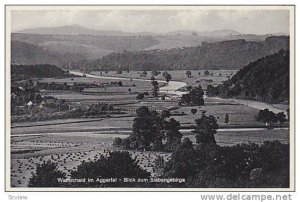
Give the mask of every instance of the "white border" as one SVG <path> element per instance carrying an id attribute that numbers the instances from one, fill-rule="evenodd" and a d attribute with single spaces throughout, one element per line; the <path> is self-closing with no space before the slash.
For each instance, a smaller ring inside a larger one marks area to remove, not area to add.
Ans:
<path id="1" fill-rule="evenodd" d="M 154 5 L 146 6 L 104 6 L 98 7 L 94 5 L 92 6 L 50 6 L 6 6 L 6 66 L 6 108 L 5 106 L 6 114 L 6 185 L 6 191 L 54 191 L 58 192 L 73 191 L 144 191 L 201 191 L 205 192 L 212 191 L 249 191 L 253 192 L 258 191 L 295 191 L 295 152 L 294 154 L 295 148 L 295 125 L 294 121 L 295 113 L 295 96 L 294 92 L 295 80 L 294 76 L 295 71 L 294 56 L 295 51 L 294 42 L 295 38 L 294 33 L 294 16 L 295 12 L 293 6 L 218 6 L 204 6 L 200 7 L 196 6 L 160 6 Z M 246 188 L 20 188 L 10 187 L 10 30 L 11 10 L 68 10 L 98 10 L 99 8 L 103 10 L 109 10 L 113 9 L 124 10 L 130 9 L 131 10 L 164 10 L 168 9 L 179 10 L 185 9 L 186 10 L 229 10 L 233 9 L 252 10 L 256 9 L 263 10 L 290 10 L 290 117 L 291 115 L 290 129 L 290 188 Z"/>

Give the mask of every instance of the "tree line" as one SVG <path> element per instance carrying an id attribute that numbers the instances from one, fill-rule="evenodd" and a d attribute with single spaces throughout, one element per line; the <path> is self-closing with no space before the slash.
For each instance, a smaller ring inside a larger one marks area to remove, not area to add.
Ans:
<path id="1" fill-rule="evenodd" d="M 207 96 L 218 96 L 226 98 L 237 98 L 254 100 L 271 103 L 278 103 L 289 100 L 289 56 L 289 50 L 280 50 L 280 51 L 271 55 L 261 58 L 254 62 L 249 63 L 248 65 L 241 69 L 230 79 L 219 85 L 215 87 L 211 85 L 207 86 Z"/>
<path id="2" fill-rule="evenodd" d="M 249 62 L 254 61 L 264 56 L 268 55 L 281 49 L 288 49 L 289 45 L 289 37 L 281 36 L 277 36 L 273 37 L 269 37 L 264 41 L 259 42 L 255 41 L 247 41 L 243 39 L 217 42 L 213 43 L 204 43 L 200 46 L 194 47 L 190 47 L 176 48 L 168 50 L 161 50 L 157 49 L 153 50 L 131 51 L 115 52 L 105 56 L 100 59 L 92 60 L 86 60 L 72 64 L 71 67 L 77 69 L 86 68 L 90 70 L 99 70 L 99 68 L 106 70 L 115 71 L 121 70 L 125 71 L 129 70 L 137 70 L 141 71 L 146 70 L 159 70 L 164 69 L 164 70 L 209 69 L 238 69 L 248 64 Z"/>

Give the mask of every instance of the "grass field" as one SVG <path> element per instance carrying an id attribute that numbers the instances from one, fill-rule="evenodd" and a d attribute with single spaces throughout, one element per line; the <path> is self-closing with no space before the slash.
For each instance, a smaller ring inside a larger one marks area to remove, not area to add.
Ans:
<path id="1" fill-rule="evenodd" d="M 91 133 L 73 134 L 64 133 L 59 135 L 45 135 L 25 140 L 21 136 L 22 141 L 18 142 L 19 138 L 13 138 L 14 143 L 12 148 L 13 152 L 20 151 L 26 147 L 31 150 L 37 150 L 36 152 L 32 153 L 25 152 L 13 155 L 11 162 L 12 169 L 11 172 L 11 182 L 13 186 L 20 187 L 27 187 L 29 179 L 35 171 L 36 164 L 42 163 L 44 161 L 50 160 L 58 165 L 59 169 L 66 173 L 68 178 L 70 175 L 70 171 L 75 169 L 83 160 L 87 161 L 100 159 L 100 154 L 107 155 L 109 150 L 113 150 L 115 149 L 112 145 L 112 141 L 118 135 L 106 134 L 93 134 Z M 162 156 L 167 162 L 170 158 L 171 153 L 161 152 L 150 152 L 130 151 L 130 154 L 139 161 L 139 166 L 148 171 L 154 175 L 153 168 L 155 159 L 159 156 Z"/>
<path id="2" fill-rule="evenodd" d="M 213 74 L 214 75 L 205 76 L 204 73 L 205 70 L 167 70 L 168 73 L 172 76 L 172 80 L 186 82 L 187 80 L 208 79 L 212 79 L 216 81 L 228 80 L 227 76 L 229 76 L 235 74 L 237 70 L 207 70 L 210 71 L 208 72 Z M 115 71 L 109 71 L 108 73 L 102 72 L 102 76 L 120 77 L 129 78 L 140 78 L 151 79 L 152 73 L 151 75 L 151 71 L 145 71 L 147 72 L 147 76 L 145 77 L 141 77 L 140 74 L 144 71 L 132 71 L 128 72 L 123 70 L 122 74 L 118 74 L 117 75 Z M 192 78 L 187 78 L 186 74 L 186 71 L 191 71 L 191 74 Z M 163 76 L 161 74 L 157 76 L 155 76 L 155 78 L 160 80 L 164 80 Z M 90 74 L 101 75 L 101 71 L 94 71 Z M 200 75 L 198 74 L 200 71 Z"/>
<path id="3" fill-rule="evenodd" d="M 209 72 L 213 74 L 205 77 L 204 72 L 206 70 L 188 70 L 191 71 L 191 78 L 188 78 L 186 74 L 185 74 L 187 70 L 169 70 L 171 71 L 166 71 L 172 76 L 172 80 L 177 81 L 181 81 L 186 83 L 189 85 L 198 85 L 200 84 L 205 90 L 207 85 L 216 85 L 221 83 L 226 80 L 236 72 L 238 70 L 209 70 Z M 123 71 L 122 74 L 118 74 L 114 71 L 107 72 L 109 73 L 102 72 L 102 76 L 120 77 L 129 78 L 135 78 L 139 79 L 142 78 L 147 79 L 151 79 L 152 76 L 151 71 L 145 71 L 147 72 L 147 76 L 145 77 L 141 77 L 140 75 L 142 71 L 131 71 L 128 73 L 127 71 Z M 154 77 L 158 80 L 165 80 L 161 74 L 157 76 Z M 94 71 L 90 74 L 101 75 L 101 71 Z M 200 71 L 200 75 L 198 74 Z"/>
<path id="4" fill-rule="evenodd" d="M 11 150 L 12 154 L 11 165 L 11 176 L 13 186 L 25 187 L 35 168 L 36 163 L 41 163 L 49 159 L 58 164 L 59 169 L 69 174 L 83 160 L 94 160 L 99 158 L 99 154 L 107 155 L 107 150 L 115 150 L 112 144 L 114 137 L 127 137 L 131 132 L 134 117 L 135 113 L 135 109 L 141 106 L 147 106 L 151 109 L 155 109 L 159 111 L 177 106 L 179 97 L 169 95 L 166 100 L 161 100 L 150 96 L 141 101 L 136 100 L 136 93 L 146 91 L 150 93 L 152 86 L 149 81 L 130 81 L 122 80 L 123 87 L 111 86 L 100 88 L 90 88 L 86 89 L 82 92 L 60 91 L 45 91 L 41 94 L 51 96 L 80 104 L 89 103 L 107 102 L 113 104 L 115 108 L 119 108 L 124 110 L 125 114 L 113 115 L 109 118 L 97 118 L 67 119 L 35 122 L 13 123 L 11 130 Z M 181 116 L 171 116 L 185 126 L 194 124 L 196 118 L 199 118 L 204 110 L 207 115 L 212 115 L 216 117 L 219 125 L 233 125 L 231 126 L 246 125 L 257 126 L 263 124 L 256 121 L 258 110 L 247 106 L 223 100 L 211 98 L 205 98 L 205 105 L 198 107 L 183 106 L 175 110 L 171 111 L 171 114 L 185 114 Z M 215 137 L 218 144 L 229 146 L 236 144 L 251 142 L 260 144 L 267 140 L 278 140 L 284 143 L 289 142 L 289 130 L 283 129 L 276 130 L 230 131 L 222 130 L 218 131 Z M 207 84 L 218 84 L 222 82 L 235 71 L 211 70 L 212 76 L 204 76 L 204 71 L 200 71 L 200 77 L 197 71 L 191 71 L 193 78 L 188 78 L 183 70 L 177 71 L 168 71 L 174 80 L 186 82 L 191 85 L 196 85 L 200 84 L 205 88 Z M 132 155 L 137 157 L 140 161 L 139 166 L 153 173 L 153 167 L 154 161 L 158 156 L 162 156 L 166 161 L 170 159 L 170 153 L 158 152 L 140 152 L 130 151 Z M 55 82 L 71 84 L 75 82 L 80 83 L 107 83 L 116 82 L 116 79 L 96 79 L 84 77 L 76 77 L 72 78 L 60 79 L 49 78 L 40 80 L 40 82 Z M 131 71 L 129 75 L 126 71 L 119 75 L 114 72 L 102 73 L 103 76 L 113 76 L 129 78 L 145 78 L 139 76 L 139 72 Z M 188 137 L 195 141 L 194 135 L 189 131 L 182 131 L 184 137 Z M 224 123 L 225 114 L 229 114 L 229 124 Z M 192 108 L 198 109 L 196 114 L 191 113 Z M 151 72 L 148 72 L 146 79 L 151 79 Z M 156 77 L 158 79 L 163 79 L 161 75 Z M 127 90 L 131 87 L 131 93 Z"/>
<path id="5" fill-rule="evenodd" d="M 137 93 L 142 92 L 148 92 L 151 96 L 151 92 L 152 86 L 150 81 L 133 80 L 134 81 L 126 80 L 122 80 L 123 86 L 110 86 L 98 88 L 87 88 L 82 92 L 58 91 L 44 91 L 43 94 L 66 100 L 70 102 L 74 102 L 93 103 L 101 101 L 112 103 L 125 103 L 136 101 L 136 97 Z M 209 72 L 213 74 L 213 76 L 204 76 L 204 72 L 202 69 L 201 71 L 191 70 L 192 78 L 187 78 L 186 73 L 185 75 L 186 70 L 175 70 L 171 71 L 167 71 L 172 75 L 172 80 L 180 81 L 185 82 L 189 85 L 202 85 L 204 89 L 208 84 L 215 85 L 219 84 L 224 81 L 228 79 L 227 77 L 236 72 L 234 70 L 210 70 Z M 112 82 L 115 82 L 119 80 L 107 78 L 103 79 L 96 78 L 80 77 L 73 77 L 69 78 L 44 78 L 39 81 L 51 83 L 52 82 L 73 84 L 74 82 L 79 83 L 88 83 L 103 84 L 108 85 Z M 102 76 L 128 78 L 151 79 L 151 71 L 148 71 L 146 77 L 140 77 L 141 72 L 137 71 L 130 71 L 129 73 L 125 71 L 121 74 L 115 74 L 117 73 L 112 71 L 107 73 L 102 72 Z M 164 80 L 161 74 L 155 77 L 158 80 Z M 101 75 L 100 72 L 92 72 L 92 74 Z M 164 83 L 160 82 L 160 86 Z M 200 75 L 197 74 L 200 72 Z M 129 93 L 129 89 L 131 90 Z"/>
<path id="6" fill-rule="evenodd" d="M 12 168 L 11 173 L 12 186 L 23 187 L 27 185 L 29 179 L 35 170 L 36 164 L 50 159 L 58 165 L 59 169 L 65 172 L 70 176 L 70 171 L 75 169 L 79 165 L 81 161 L 95 160 L 99 158 L 99 154 L 107 154 L 107 151 L 116 149 L 112 146 L 112 142 L 115 137 L 125 137 L 128 135 L 121 132 L 117 133 L 109 133 L 102 131 L 104 132 L 90 132 L 82 133 L 78 132 L 37 135 L 38 136 L 24 135 L 12 138 L 12 154 L 11 164 Z M 215 137 L 218 144 L 224 146 L 230 146 L 235 144 L 253 142 L 260 144 L 267 140 L 279 140 L 284 143 L 289 142 L 288 130 L 263 130 L 265 131 L 229 132 L 218 132 Z M 130 151 L 133 157 L 137 157 L 140 166 L 155 175 L 153 172 L 153 167 L 155 159 L 159 156 L 162 156 L 167 162 L 170 158 L 171 153 L 161 152 L 142 152 Z M 193 141 L 195 141 L 194 135 L 190 133 L 185 133 L 184 137 L 188 137 Z M 25 149 L 36 150 L 35 152 L 26 152 Z M 15 153 L 19 151 L 21 153 Z"/>
<path id="7" fill-rule="evenodd" d="M 136 101 L 136 97 L 139 92 L 148 92 L 150 95 L 151 93 L 152 86 L 150 81 L 132 81 L 122 80 L 123 86 L 110 86 L 111 82 L 115 82 L 119 80 L 113 79 L 102 79 L 82 77 L 74 77 L 70 78 L 62 79 L 48 78 L 44 78 L 39 81 L 42 82 L 46 82 L 50 83 L 52 82 L 59 83 L 63 83 L 65 82 L 69 84 L 78 83 L 89 83 L 102 84 L 106 87 L 90 88 L 85 88 L 83 92 L 58 91 L 45 91 L 41 94 L 56 97 L 54 98 L 64 99 L 70 102 L 78 102 L 89 103 L 102 102 L 100 101 L 111 103 L 125 103 L 129 102 Z M 159 84 L 162 85 L 162 83 Z"/>
<path id="8" fill-rule="evenodd" d="M 182 108 L 176 110 L 176 112 L 182 113 L 182 112 L 186 114 L 185 116 L 179 116 L 173 117 L 182 123 L 183 124 L 189 124 L 194 123 L 194 120 L 201 117 L 202 112 L 205 111 L 207 115 L 214 115 L 217 120 L 218 124 L 222 125 L 225 124 L 225 117 L 227 113 L 229 116 L 229 123 L 227 124 L 236 125 L 240 125 L 238 124 L 247 125 L 260 124 L 260 122 L 257 122 L 255 117 L 257 116 L 258 112 L 258 110 L 242 105 L 228 105 L 222 104 L 224 105 L 208 105 L 197 107 L 199 106 L 191 107 L 180 107 Z M 197 113 L 192 115 L 191 110 L 192 109 L 197 109 Z"/>

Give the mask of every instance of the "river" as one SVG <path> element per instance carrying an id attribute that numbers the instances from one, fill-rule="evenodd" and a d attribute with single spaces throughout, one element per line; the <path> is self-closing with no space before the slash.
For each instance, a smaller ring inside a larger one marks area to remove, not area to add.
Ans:
<path id="1" fill-rule="evenodd" d="M 169 81 L 167 85 L 160 88 L 160 92 L 169 94 L 174 95 L 181 96 L 181 95 L 186 93 L 187 92 L 182 92 L 177 90 L 187 85 L 185 82 L 175 81 Z M 85 74 L 81 72 L 73 71 L 69 71 L 69 73 L 70 73 L 77 76 L 82 76 L 84 75 L 89 78 L 109 79 L 119 80 L 123 80 L 130 81 L 130 80 L 135 81 L 144 81 L 151 82 L 151 80 L 149 79 L 141 79 L 133 78 L 133 79 L 121 77 L 114 77 L 104 76 L 89 74 Z M 161 80 L 156 80 L 159 82 L 165 82 L 167 81 Z"/>
<path id="2" fill-rule="evenodd" d="M 271 104 L 262 102 L 248 100 L 236 99 L 225 99 L 217 97 L 213 97 L 211 98 L 217 99 L 228 102 L 231 102 L 244 105 L 255 109 L 262 110 L 267 108 L 275 113 L 284 112 L 287 117 L 287 113 L 286 110 L 283 110 L 278 108 Z M 169 81 L 167 85 L 160 88 L 160 92 L 172 95 L 181 96 L 181 95 L 187 93 L 185 92 L 179 91 L 177 90 L 187 85 L 187 83 L 178 81 Z M 126 81 L 130 80 L 130 78 L 118 77 L 112 77 L 104 76 L 89 74 L 85 74 L 81 72 L 75 71 L 69 71 L 69 73 L 70 73 L 77 76 L 84 76 L 84 75 L 89 78 L 109 79 L 122 80 L 126 80 Z M 136 81 L 144 81 L 151 82 L 151 80 L 149 79 L 138 79 L 136 78 L 131 80 Z M 163 80 L 156 80 L 159 82 L 166 82 Z"/>

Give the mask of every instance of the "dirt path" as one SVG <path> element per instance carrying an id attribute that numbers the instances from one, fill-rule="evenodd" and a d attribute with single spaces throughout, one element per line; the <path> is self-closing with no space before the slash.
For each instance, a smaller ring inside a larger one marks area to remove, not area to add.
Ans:
<path id="1" fill-rule="evenodd" d="M 285 110 L 278 108 L 275 106 L 271 104 L 262 102 L 249 100 L 237 99 L 225 99 L 217 97 L 213 97 L 211 98 L 217 99 L 221 101 L 225 101 L 233 103 L 241 104 L 255 109 L 262 110 L 267 108 L 275 113 L 284 112 L 284 113 L 287 117 L 287 114 L 286 109 L 288 109 L 288 104 Z"/>

